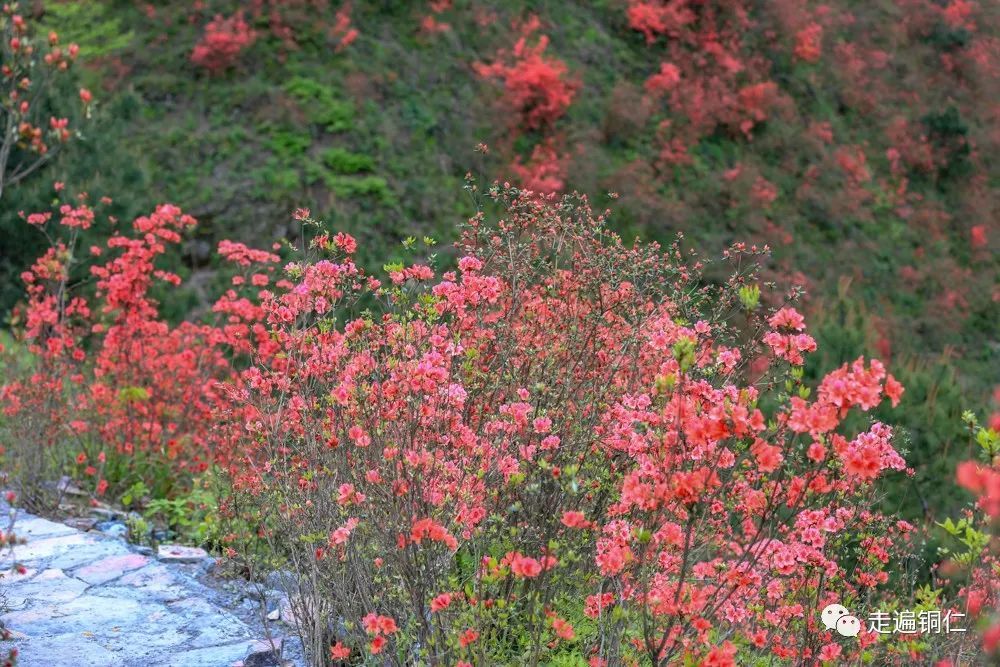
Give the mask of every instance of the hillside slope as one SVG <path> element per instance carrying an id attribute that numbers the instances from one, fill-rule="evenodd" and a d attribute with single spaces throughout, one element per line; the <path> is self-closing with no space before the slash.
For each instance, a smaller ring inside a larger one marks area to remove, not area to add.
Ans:
<path id="1" fill-rule="evenodd" d="M 920 473 L 890 501 L 918 516 L 939 488 L 926 480 L 950 473 L 958 448 L 962 405 L 988 410 L 1000 360 L 1000 238 L 997 151 L 1000 146 L 1000 7 L 987 3 L 915 0 L 815 3 L 793 0 L 772 3 L 614 0 L 590 2 L 327 2 L 323 0 L 158 2 L 34 2 L 43 25 L 82 45 L 79 83 L 95 91 L 95 115 L 81 138 L 41 175 L 4 195 L 0 216 L 1 311 L 7 312 L 21 295 L 16 277 L 44 243 L 16 215 L 48 206 L 54 180 L 93 197 L 113 197 L 113 213 L 126 220 L 164 201 L 176 202 L 201 222 L 174 264 L 206 289 L 221 280 L 211 264 L 212 249 L 222 237 L 263 244 L 297 233 L 289 213 L 298 206 L 359 238 L 370 262 L 391 257 L 406 237 L 433 236 L 446 248 L 456 224 L 475 210 L 463 184 L 467 172 L 483 180 L 508 179 L 540 191 L 586 191 L 597 207 L 611 206 L 615 225 L 625 236 L 669 240 L 680 231 L 690 246 L 711 257 L 736 240 L 774 248 L 766 276 L 784 286 L 807 290 L 807 310 L 825 356 L 807 368 L 812 377 L 863 354 L 886 358 L 907 388 L 903 421 L 909 428 L 909 460 Z M 204 299 L 196 290 L 167 297 L 176 318 L 197 312 Z"/>

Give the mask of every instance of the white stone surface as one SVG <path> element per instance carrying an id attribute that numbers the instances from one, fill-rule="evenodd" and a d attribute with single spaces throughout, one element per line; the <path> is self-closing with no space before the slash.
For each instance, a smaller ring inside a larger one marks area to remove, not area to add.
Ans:
<path id="1" fill-rule="evenodd" d="M 207 552 L 201 548 L 172 544 L 159 546 L 157 554 L 158 559 L 165 562 L 184 563 L 198 563 L 208 558 Z"/>
<path id="2" fill-rule="evenodd" d="M 159 560 L 135 552 L 125 542 L 94 532 L 82 533 L 66 525 L 26 515 L 15 523 L 16 533 L 27 537 L 28 543 L 15 548 L 13 561 L 8 556 L 0 560 L 0 570 L 7 570 L 0 582 L 0 588 L 11 603 L 1 620 L 14 633 L 14 640 L 0 643 L 0 651 L 17 645 L 20 667 L 50 667 L 60 665 L 79 667 L 168 667 L 226 667 L 244 659 L 260 638 L 245 622 L 214 600 L 213 592 L 196 579 L 197 567 L 186 564 L 206 559 L 205 551 L 171 545 L 157 553 Z M 10 570 L 14 561 L 28 569 L 23 575 Z"/>

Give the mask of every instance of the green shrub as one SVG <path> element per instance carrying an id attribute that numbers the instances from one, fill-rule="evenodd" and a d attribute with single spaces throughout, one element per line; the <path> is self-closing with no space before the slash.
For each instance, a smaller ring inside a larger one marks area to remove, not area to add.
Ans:
<path id="1" fill-rule="evenodd" d="M 354 174 L 362 172 L 368 172 L 374 170 L 374 160 L 370 157 L 366 155 L 354 153 L 338 147 L 334 147 L 326 150 L 322 153 L 322 161 L 329 169 L 338 174 Z"/>

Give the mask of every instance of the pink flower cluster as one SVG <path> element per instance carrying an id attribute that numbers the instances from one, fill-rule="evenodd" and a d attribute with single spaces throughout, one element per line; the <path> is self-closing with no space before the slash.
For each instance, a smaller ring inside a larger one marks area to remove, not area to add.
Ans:
<path id="1" fill-rule="evenodd" d="M 206 25 L 203 37 L 191 52 L 191 62 L 214 73 L 218 73 L 231 67 L 237 62 L 239 55 L 256 41 L 256 32 L 246 23 L 242 10 L 229 17 L 218 15 Z"/>

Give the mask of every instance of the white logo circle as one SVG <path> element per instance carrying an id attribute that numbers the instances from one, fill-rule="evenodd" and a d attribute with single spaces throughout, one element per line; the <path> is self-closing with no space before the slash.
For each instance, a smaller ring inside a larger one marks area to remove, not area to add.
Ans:
<path id="1" fill-rule="evenodd" d="M 832 630 L 836 629 L 838 620 L 843 617 L 850 615 L 849 609 L 839 604 L 834 603 L 825 607 L 821 613 L 821 618 L 824 625 L 828 630 Z"/>
<path id="2" fill-rule="evenodd" d="M 855 637 L 860 633 L 861 627 L 860 621 L 857 617 L 850 615 L 840 617 L 836 624 L 836 629 L 839 634 L 846 637 Z"/>

